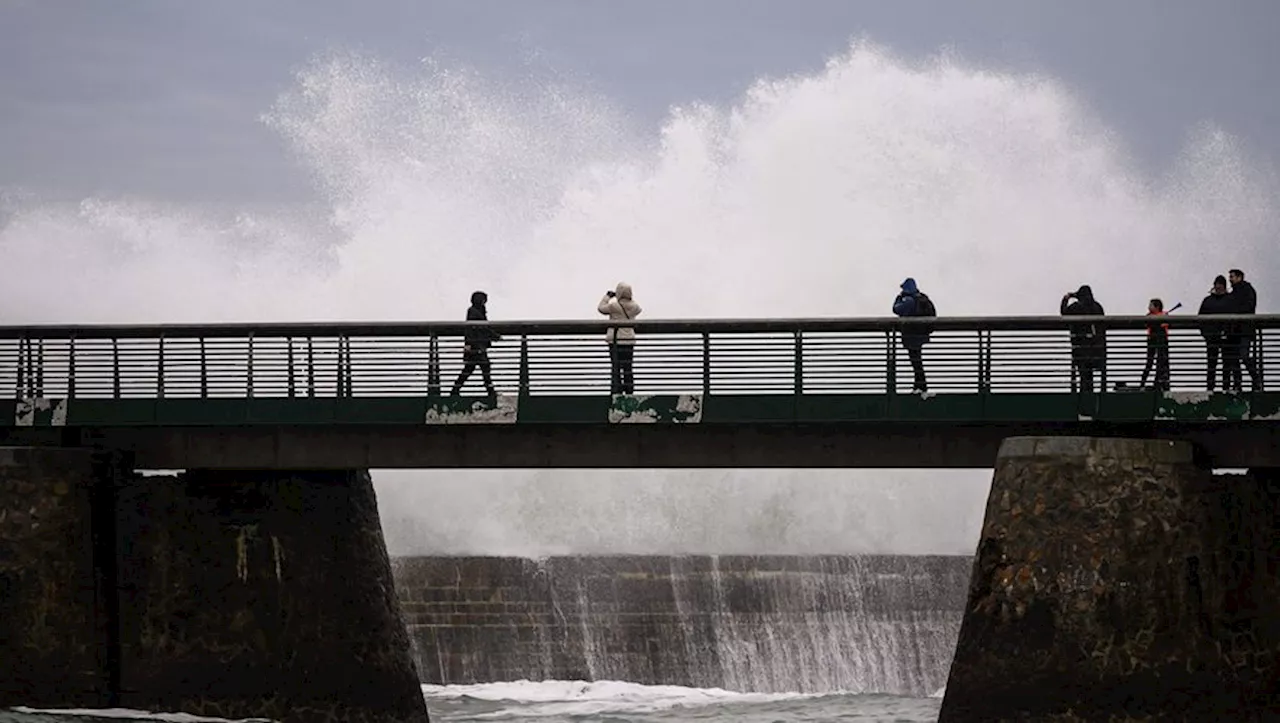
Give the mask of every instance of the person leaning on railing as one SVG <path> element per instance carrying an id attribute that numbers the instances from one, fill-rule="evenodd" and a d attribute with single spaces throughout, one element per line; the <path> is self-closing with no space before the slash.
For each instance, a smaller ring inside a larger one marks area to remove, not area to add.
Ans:
<path id="1" fill-rule="evenodd" d="M 615 395 L 620 394 L 634 394 L 634 379 L 633 370 L 634 348 L 636 337 L 634 327 L 627 326 L 609 327 L 606 333 L 606 340 L 610 349 L 611 372 L 611 393 Z M 642 310 L 639 304 L 634 301 L 632 287 L 624 282 L 619 282 L 615 290 L 607 292 L 598 305 L 598 312 L 616 321 L 632 320 L 639 316 Z"/>
<path id="2" fill-rule="evenodd" d="M 914 325 L 901 331 L 901 343 L 906 350 L 913 370 L 913 394 L 928 395 L 928 388 L 922 353 L 923 347 L 929 340 L 932 331 L 927 325 Z M 901 292 L 896 296 L 891 311 L 899 317 L 937 317 L 936 307 L 928 296 L 919 290 L 915 279 L 908 277 L 900 286 Z"/>

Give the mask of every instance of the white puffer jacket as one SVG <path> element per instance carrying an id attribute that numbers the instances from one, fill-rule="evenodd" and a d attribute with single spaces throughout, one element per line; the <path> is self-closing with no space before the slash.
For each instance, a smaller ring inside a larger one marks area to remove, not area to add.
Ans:
<path id="1" fill-rule="evenodd" d="M 611 319 L 624 321 L 638 317 L 643 309 L 634 301 L 632 287 L 624 282 L 619 282 L 616 288 L 614 298 L 607 295 L 599 302 L 598 311 Z M 634 328 L 622 327 L 616 329 L 616 344 L 634 344 L 636 336 Z M 615 340 L 615 329 L 611 328 L 606 333 L 606 341 L 612 344 Z"/>

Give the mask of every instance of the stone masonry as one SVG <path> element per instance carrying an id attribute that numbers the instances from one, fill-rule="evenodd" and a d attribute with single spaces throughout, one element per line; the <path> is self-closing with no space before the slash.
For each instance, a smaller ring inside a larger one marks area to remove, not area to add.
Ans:
<path id="1" fill-rule="evenodd" d="M 16 705 L 105 706 L 112 703 L 112 678 L 109 671 L 110 641 L 106 587 L 99 573 L 104 550 L 93 533 L 94 507 L 103 486 L 109 488 L 109 481 L 98 483 L 104 458 L 85 449 L 0 448 L 0 708 Z"/>
<path id="2" fill-rule="evenodd" d="M 1280 716 L 1280 633 L 1280 592 L 1277 588 L 1277 487 L 1269 475 L 1217 476 L 1197 464 L 1189 444 L 1151 440 L 1055 437 L 1007 439 L 998 458 L 969 591 L 968 602 L 939 721 L 1264 721 Z"/>
<path id="3" fill-rule="evenodd" d="M 371 481 L 367 472 L 190 472 L 175 478 L 139 478 L 119 492 L 123 704 L 129 707 L 174 710 L 229 718 L 268 717 L 282 721 L 422 722 L 427 716 L 398 608 Z"/>

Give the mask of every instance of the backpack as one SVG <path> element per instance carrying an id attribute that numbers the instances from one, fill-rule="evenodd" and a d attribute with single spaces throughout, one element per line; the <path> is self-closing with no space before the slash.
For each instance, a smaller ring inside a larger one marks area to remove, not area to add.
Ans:
<path id="1" fill-rule="evenodd" d="M 936 317 L 937 315 L 935 306 L 929 297 L 920 291 L 917 296 L 914 316 Z"/>
<path id="2" fill-rule="evenodd" d="M 914 316 L 919 317 L 937 317 L 936 307 L 928 296 L 922 292 L 917 293 Z M 933 325 L 922 325 L 922 333 L 927 336 L 932 334 L 934 330 Z"/>

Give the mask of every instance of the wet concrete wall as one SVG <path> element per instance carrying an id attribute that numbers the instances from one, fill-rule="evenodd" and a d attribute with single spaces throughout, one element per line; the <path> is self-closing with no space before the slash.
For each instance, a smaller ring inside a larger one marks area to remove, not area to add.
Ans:
<path id="1" fill-rule="evenodd" d="M 959 626 L 971 562 L 965 557 L 737 556 L 608 556 L 548 558 L 425 557 L 393 559 L 397 590 L 424 683 L 469 683 L 526 679 L 614 680 L 752 691 L 808 691 L 860 690 L 928 695 L 943 685 Z"/>

